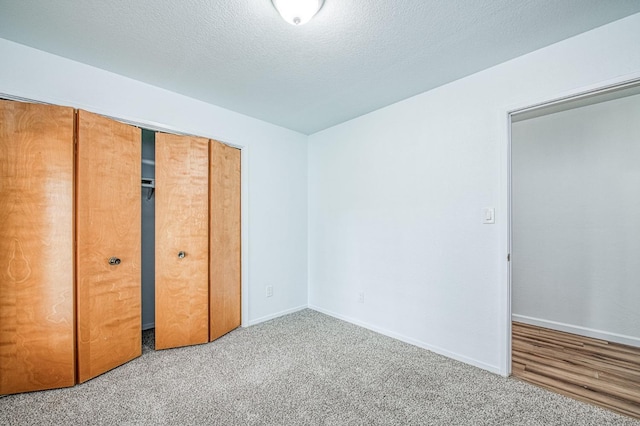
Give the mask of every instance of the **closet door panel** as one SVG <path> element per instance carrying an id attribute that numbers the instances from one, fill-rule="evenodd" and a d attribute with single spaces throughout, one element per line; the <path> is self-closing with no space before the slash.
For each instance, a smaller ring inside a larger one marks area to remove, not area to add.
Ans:
<path id="1" fill-rule="evenodd" d="M 78 346 L 78 378 L 81 383 L 141 355 L 141 199 L 140 195 L 141 173 L 141 133 L 140 129 L 97 115 L 79 110 L 78 121 L 77 189 Z"/>
<path id="2" fill-rule="evenodd" d="M 211 140 L 210 161 L 211 184 L 210 243 L 211 250 L 210 263 L 210 341 L 214 340 L 240 326 L 241 322 L 241 204 L 240 198 L 241 190 L 241 176 L 240 172 L 241 156 L 241 150 Z"/>
<path id="3" fill-rule="evenodd" d="M 71 386 L 75 383 L 73 247 L 73 159 L 74 111 L 70 108 L 5 101 L 0 101 L 0 394 L 6 394 Z"/>
<path id="4" fill-rule="evenodd" d="M 209 199 L 208 143 L 207 139 L 158 133 L 156 137 L 156 201 L 156 274 L 156 293 L 155 349 L 162 349 L 204 343 L 208 341 L 208 255 L 208 207 Z"/>

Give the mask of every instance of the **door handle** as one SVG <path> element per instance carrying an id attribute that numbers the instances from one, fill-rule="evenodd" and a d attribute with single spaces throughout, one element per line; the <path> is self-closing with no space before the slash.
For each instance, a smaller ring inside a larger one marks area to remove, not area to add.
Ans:
<path id="1" fill-rule="evenodd" d="M 183 259 L 186 255 L 187 254 L 183 251 L 179 251 L 181 252 L 178 252 L 178 258 Z"/>
<path id="2" fill-rule="evenodd" d="M 121 259 L 120 259 L 116 257 L 110 257 L 108 261 L 109 265 L 119 265 L 121 263 Z"/>

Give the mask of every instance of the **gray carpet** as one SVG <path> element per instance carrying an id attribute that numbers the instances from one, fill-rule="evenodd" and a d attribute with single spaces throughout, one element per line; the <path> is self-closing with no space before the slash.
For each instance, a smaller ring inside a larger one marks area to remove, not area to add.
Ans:
<path id="1" fill-rule="evenodd" d="M 153 334 L 144 333 L 144 356 L 75 388 L 6 396 L 0 399 L 0 424 L 5 425 L 232 425 L 640 425 L 638 421 L 543 390 L 516 380 L 504 378 L 310 310 L 306 310 L 245 329 L 239 329 L 210 344 L 171 350 L 153 352 Z"/>

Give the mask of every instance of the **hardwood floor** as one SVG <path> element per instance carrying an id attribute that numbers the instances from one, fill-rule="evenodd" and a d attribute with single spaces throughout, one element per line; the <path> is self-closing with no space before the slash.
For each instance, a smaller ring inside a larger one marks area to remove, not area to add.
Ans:
<path id="1" fill-rule="evenodd" d="M 568 396 L 604 407 L 635 418 L 640 418 L 640 348 L 623 345 L 515 322 L 513 322 L 512 333 L 512 372 L 513 376 Z"/>

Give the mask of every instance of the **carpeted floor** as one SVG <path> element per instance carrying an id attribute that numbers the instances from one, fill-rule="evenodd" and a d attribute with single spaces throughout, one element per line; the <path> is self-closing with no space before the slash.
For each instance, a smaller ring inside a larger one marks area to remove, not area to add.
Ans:
<path id="1" fill-rule="evenodd" d="M 638 421 L 546 391 L 514 379 L 507 379 L 310 310 L 305 310 L 245 329 L 239 329 L 210 344 L 163 351 L 153 351 L 153 334 L 145 331 L 143 356 L 84 384 L 65 389 L 7 396 L 0 399 L 0 425 L 7 425 L 288 425 L 640 425 Z"/>

